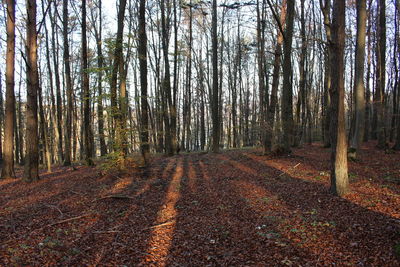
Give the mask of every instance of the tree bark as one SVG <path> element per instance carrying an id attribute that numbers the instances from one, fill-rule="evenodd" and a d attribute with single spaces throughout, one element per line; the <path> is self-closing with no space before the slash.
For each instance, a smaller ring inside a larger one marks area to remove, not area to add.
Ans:
<path id="1" fill-rule="evenodd" d="M 96 42 L 97 52 L 98 79 L 98 99 L 97 103 L 98 123 L 98 129 L 100 148 L 100 155 L 103 156 L 107 154 L 107 148 L 105 140 L 104 127 L 104 118 L 103 111 L 104 113 L 103 102 L 103 86 L 102 88 L 104 57 L 103 59 L 102 44 L 102 26 L 103 28 L 102 19 L 102 0 L 98 0 L 99 21 L 99 25 L 98 30 L 95 26 L 94 30 Z"/>
<path id="2" fill-rule="evenodd" d="M 146 22 L 145 12 L 146 10 L 146 0 L 140 0 L 139 13 L 139 31 L 138 52 L 140 68 L 140 74 L 141 96 L 141 116 L 140 114 L 141 122 L 141 152 L 146 165 L 148 161 L 148 153 L 150 152 L 149 139 L 149 131 L 148 112 L 149 106 L 148 108 L 147 81 L 147 45 Z"/>
<path id="3" fill-rule="evenodd" d="M 70 59 L 69 49 L 68 30 L 68 1 L 63 1 L 63 37 L 64 49 L 63 54 L 65 74 L 66 93 L 67 99 L 67 105 L 66 126 L 65 149 L 64 166 L 68 166 L 71 165 L 71 146 L 72 132 L 73 106 L 73 91 L 71 78 Z"/>
<path id="4" fill-rule="evenodd" d="M 15 110 L 15 96 L 14 92 L 15 82 L 14 74 L 15 68 L 15 2 L 17 1 L 11 0 L 7 0 L 7 41 L 6 64 L 6 96 L 5 119 L 4 137 L 3 164 L 1 175 L 3 179 L 15 177 L 14 168 L 14 157 L 13 152 L 14 132 Z"/>
<path id="5" fill-rule="evenodd" d="M 86 0 L 82 0 L 82 26 L 81 24 L 82 30 L 82 65 L 81 69 L 82 77 L 82 84 L 83 106 L 83 114 L 84 134 L 85 158 L 86 163 L 90 166 L 94 165 L 92 151 L 93 153 L 92 131 L 90 109 L 90 97 L 89 84 L 88 61 L 87 45 L 86 28 Z"/>
<path id="6" fill-rule="evenodd" d="M 291 61 L 292 47 L 292 41 L 294 22 L 295 5 L 295 1 L 287 1 L 287 8 L 286 27 L 284 39 L 284 51 L 283 74 L 282 106 L 283 145 L 283 149 L 287 152 L 291 152 L 291 146 L 293 143 L 293 99 L 292 76 L 292 65 Z"/>
<path id="7" fill-rule="evenodd" d="M 344 96 L 344 57 L 345 35 L 345 0 L 335 0 L 333 5 L 332 30 L 332 41 L 330 44 L 334 57 L 332 57 L 331 68 L 332 73 L 331 96 L 331 142 L 332 146 L 331 155 L 331 192 L 336 195 L 342 196 L 349 192 L 348 179 L 347 152 L 347 147 L 345 125 Z"/>
<path id="8" fill-rule="evenodd" d="M 359 148 L 363 138 L 365 122 L 365 96 L 364 75 L 365 51 L 366 29 L 366 0 L 357 0 L 357 33 L 355 63 L 355 78 L 354 82 L 355 107 L 355 125 L 354 134 L 352 138 L 352 142 L 351 146 L 354 150 L 354 157 L 356 157 L 356 153 Z"/>
<path id="9" fill-rule="evenodd" d="M 376 74 L 377 72 L 376 87 L 376 99 L 377 121 L 377 125 L 376 132 L 378 140 L 377 146 L 380 148 L 385 148 L 387 145 L 386 140 L 385 117 L 384 119 L 385 109 L 385 90 L 386 62 L 385 58 L 386 54 L 386 13 L 385 0 L 379 0 L 379 13 L 378 30 L 377 51 L 376 55 L 377 57 Z"/>
<path id="10" fill-rule="evenodd" d="M 37 97 L 39 84 L 38 77 L 37 54 L 37 46 L 36 15 L 37 9 L 36 0 L 27 0 L 26 4 L 28 17 L 27 20 L 27 37 L 26 41 L 27 61 L 27 93 L 26 116 L 26 151 L 24 172 L 23 176 L 23 180 L 29 182 L 35 181 L 39 179 L 39 162 L 38 145 L 39 147 L 38 136 Z"/>
<path id="11" fill-rule="evenodd" d="M 212 5 L 212 97 L 211 101 L 212 111 L 212 123 L 213 127 L 212 132 L 212 150 L 215 154 L 219 152 L 220 127 L 219 116 L 219 101 L 218 78 L 218 54 L 217 31 L 217 5 L 216 0 L 213 0 Z"/>

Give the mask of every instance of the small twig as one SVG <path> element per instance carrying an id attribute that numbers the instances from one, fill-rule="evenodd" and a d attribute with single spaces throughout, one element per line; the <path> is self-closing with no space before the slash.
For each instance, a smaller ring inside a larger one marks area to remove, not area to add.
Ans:
<path id="1" fill-rule="evenodd" d="M 152 229 L 165 226 L 172 224 L 176 221 L 173 220 L 171 221 L 170 221 L 160 224 L 145 228 L 142 230 Z"/>
<path id="2" fill-rule="evenodd" d="M 76 191 L 70 190 L 70 192 L 76 194 L 80 195 L 84 195 L 84 194 Z"/>
<path id="3" fill-rule="evenodd" d="M 293 167 L 288 169 L 287 171 L 289 171 L 293 169 L 294 169 L 300 165 L 300 163 L 297 164 Z M 280 177 L 286 174 L 286 172 L 282 172 L 278 177 Z"/>
<path id="4" fill-rule="evenodd" d="M 44 206 L 51 208 L 53 208 L 57 210 L 59 212 L 62 217 L 63 215 L 63 213 L 57 206 L 48 204 L 44 204 Z"/>
<path id="5" fill-rule="evenodd" d="M 30 235 L 35 232 L 39 230 L 44 229 L 46 227 L 52 226 L 60 224 L 67 222 L 74 221 L 72 220 L 77 220 L 94 214 L 92 213 L 88 213 L 90 214 L 86 214 L 75 217 L 70 218 L 53 223 L 46 225 L 40 228 L 38 228 L 32 231 L 29 235 Z"/>
<path id="6" fill-rule="evenodd" d="M 92 213 L 88 213 L 90 214 L 86 214 L 79 216 L 63 220 L 50 224 L 49 224 L 44 227 L 51 226 L 52 226 L 60 224 L 67 222 L 68 222 L 79 219 L 85 217 L 92 215 Z"/>
<path id="7" fill-rule="evenodd" d="M 108 233 L 120 233 L 123 231 L 111 230 L 109 231 L 94 231 L 93 233 L 99 234 Z"/>
<path id="8" fill-rule="evenodd" d="M 94 200 L 91 202 L 94 202 L 100 200 L 111 198 L 120 199 L 135 199 L 134 197 L 130 197 L 125 195 L 108 195 L 110 196 L 105 196 Z"/>

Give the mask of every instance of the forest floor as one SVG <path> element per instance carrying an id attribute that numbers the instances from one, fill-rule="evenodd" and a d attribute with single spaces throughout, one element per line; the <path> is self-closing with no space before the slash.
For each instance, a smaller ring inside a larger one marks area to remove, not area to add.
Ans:
<path id="1" fill-rule="evenodd" d="M 124 174 L 103 174 L 99 168 L 80 166 L 75 169 L 57 166 L 52 173 L 42 173 L 40 181 L 27 184 L 18 179 L 0 181 L 0 265 L 59 266 L 275 266 L 316 266 L 320 265 L 359 266 L 400 266 L 400 153 L 388 154 L 377 149 L 370 143 L 365 146 L 358 162 L 349 162 L 349 174 L 352 192 L 342 199 L 329 193 L 329 163 L 330 151 L 317 144 L 296 149 L 291 156 L 274 157 L 262 155 L 261 150 L 253 149 L 228 150 L 218 154 L 192 153 L 168 157 L 156 156 L 147 169 L 132 168 Z"/>

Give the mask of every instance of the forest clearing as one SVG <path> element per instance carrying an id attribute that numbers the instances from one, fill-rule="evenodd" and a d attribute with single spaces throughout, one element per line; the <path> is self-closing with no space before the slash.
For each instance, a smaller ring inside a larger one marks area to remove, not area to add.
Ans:
<path id="1" fill-rule="evenodd" d="M 400 0 L 40 0 L 2 0 L 0 7 L 0 266 L 362 266 L 400 266 Z"/>
<path id="2" fill-rule="evenodd" d="M 329 265 L 352 266 L 397 266 L 400 262 L 400 165 L 397 154 L 387 154 L 376 149 L 373 144 L 367 144 L 359 161 L 349 163 L 351 193 L 342 199 L 329 193 L 329 150 L 316 145 L 296 149 L 292 155 L 276 157 L 262 155 L 261 150 L 253 149 L 232 150 L 217 154 L 211 153 L 197 153 L 178 155 L 171 157 L 155 156 L 147 169 L 133 168 L 120 175 L 113 173 L 102 175 L 99 167 L 77 166 L 75 171 L 68 167 L 58 167 L 50 174 L 42 173 L 40 182 L 29 184 L 13 179 L 0 181 L 0 219 L 0 265 L 9 266 L 33 265 L 38 266 L 60 265 L 65 266 L 287 266 L 325 266 Z"/>

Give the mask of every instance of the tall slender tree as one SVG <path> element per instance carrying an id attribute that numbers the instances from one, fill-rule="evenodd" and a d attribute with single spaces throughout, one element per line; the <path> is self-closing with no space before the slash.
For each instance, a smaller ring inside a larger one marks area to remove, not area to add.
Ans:
<path id="1" fill-rule="evenodd" d="M 114 150 L 119 153 L 119 156 L 123 158 L 125 157 L 123 148 L 121 130 L 121 111 L 118 106 L 117 88 L 118 82 L 118 72 L 120 69 L 120 65 L 123 64 L 123 37 L 124 21 L 126 5 L 126 0 L 120 0 L 119 3 L 118 15 L 117 24 L 117 32 L 115 48 L 114 53 L 114 59 L 112 69 L 110 85 L 111 97 L 111 104 L 112 116 L 114 124 L 116 124 L 117 130 L 118 131 L 117 136 L 116 142 L 114 144 Z M 123 75 L 121 72 L 119 76 Z"/>
<path id="2" fill-rule="evenodd" d="M 385 109 L 385 105 L 386 67 L 386 59 L 385 61 L 386 53 L 386 0 L 379 0 L 378 5 L 379 12 L 378 17 L 378 31 L 377 50 L 376 55 L 377 59 L 376 68 L 376 88 L 375 92 L 376 102 L 376 133 L 378 140 L 377 146 L 380 148 L 385 148 L 387 144 L 386 141 L 385 118 L 384 119 Z"/>
<path id="3" fill-rule="evenodd" d="M 107 148 L 105 140 L 104 123 L 104 119 L 103 110 L 104 112 L 103 101 L 104 97 L 103 96 L 103 68 L 104 62 L 102 44 L 102 31 L 103 23 L 102 4 L 102 0 L 98 0 L 98 11 L 99 13 L 98 18 L 99 22 L 98 23 L 98 27 L 94 27 L 94 33 L 96 41 L 97 53 L 98 81 L 97 80 L 98 86 L 98 98 L 97 105 L 98 125 L 98 129 L 100 148 L 100 155 L 103 156 L 107 153 Z"/>
<path id="4" fill-rule="evenodd" d="M 28 182 L 39 180 L 39 157 L 38 148 L 39 144 L 38 135 L 38 116 L 37 112 L 38 100 L 37 98 L 39 82 L 38 76 L 37 53 L 37 38 L 36 19 L 37 7 L 36 0 L 27 0 L 26 6 L 27 10 L 27 35 L 26 42 L 27 64 L 27 93 L 26 116 L 26 148 L 25 163 L 23 179 Z"/>
<path id="5" fill-rule="evenodd" d="M 15 105 L 15 96 L 14 91 L 15 81 L 14 77 L 15 67 L 15 7 L 16 1 L 12 0 L 6 0 L 7 8 L 7 42 L 6 65 L 6 96 L 5 119 L 3 155 L 3 165 L 1 174 L 1 178 L 10 178 L 15 176 L 14 170 L 14 166 L 13 143 L 14 137 Z"/>
<path id="6" fill-rule="evenodd" d="M 294 127 L 293 118 L 293 104 L 292 69 L 291 57 L 292 51 L 292 42 L 293 36 L 295 5 L 295 1 L 287 1 L 287 7 L 286 28 L 284 38 L 284 51 L 283 74 L 282 104 L 283 147 L 286 152 L 291 152 L 291 146 L 293 142 L 293 125 Z"/>
<path id="7" fill-rule="evenodd" d="M 86 0 L 82 0 L 82 23 L 81 27 L 82 31 L 82 64 L 81 68 L 82 78 L 82 84 L 83 106 L 83 115 L 84 137 L 85 157 L 86 163 L 90 166 L 94 165 L 93 159 L 93 152 L 92 131 L 91 120 L 90 95 L 89 84 L 88 61 L 87 43 L 86 30 Z"/>
<path id="8" fill-rule="evenodd" d="M 138 52 L 140 68 L 140 74 L 141 96 L 141 151 L 145 164 L 147 164 L 148 155 L 149 151 L 149 129 L 148 114 L 147 75 L 147 45 L 146 22 L 146 18 L 145 14 L 146 10 L 146 0 L 140 0 L 139 13 L 139 31 Z"/>
<path id="9" fill-rule="evenodd" d="M 65 145 L 65 150 L 64 165 L 67 166 L 71 165 L 71 151 L 72 131 L 73 107 L 73 91 L 71 75 L 70 58 L 69 46 L 68 29 L 68 1 L 63 1 L 63 42 L 64 48 L 63 53 L 65 76 L 66 91 L 67 101 L 66 128 Z"/>
<path id="10" fill-rule="evenodd" d="M 356 2 L 357 8 L 357 34 L 355 62 L 355 79 L 354 83 L 355 109 L 355 126 L 354 133 L 352 138 L 351 147 L 355 150 L 354 156 L 356 156 L 356 151 L 358 150 L 363 137 L 364 132 L 365 120 L 365 96 L 364 75 L 365 51 L 366 29 L 366 20 L 367 16 L 366 11 L 366 0 L 359 0 Z"/>
<path id="11" fill-rule="evenodd" d="M 344 57 L 345 35 L 345 0 L 335 0 L 333 5 L 332 26 L 332 42 L 330 43 L 332 51 L 335 56 L 332 57 L 331 66 L 332 77 L 331 92 L 331 142 L 332 146 L 331 155 L 331 192 L 340 196 L 344 195 L 349 191 L 348 180 L 347 151 L 347 146 L 345 124 L 344 95 Z"/>
<path id="12" fill-rule="evenodd" d="M 212 151 L 216 153 L 219 152 L 220 131 L 219 112 L 219 103 L 218 72 L 218 49 L 217 22 L 218 24 L 217 15 L 217 1 L 213 0 L 212 5 L 212 96 L 211 100 L 212 114 L 212 126 L 213 124 L 212 133 Z"/>

